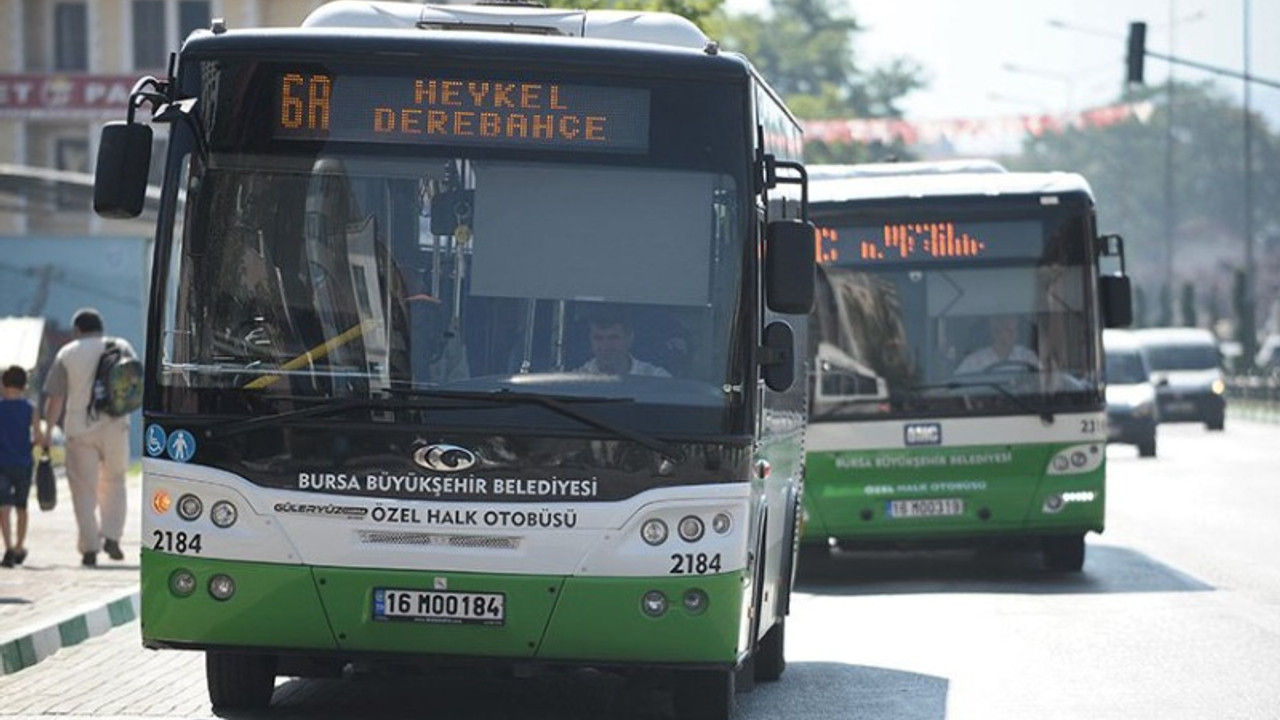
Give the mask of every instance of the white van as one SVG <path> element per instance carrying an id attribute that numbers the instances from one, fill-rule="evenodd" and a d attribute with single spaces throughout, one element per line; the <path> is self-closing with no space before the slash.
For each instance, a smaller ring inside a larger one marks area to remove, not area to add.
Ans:
<path id="1" fill-rule="evenodd" d="M 1131 331 L 1107 328 L 1103 333 L 1108 429 L 1108 442 L 1135 445 L 1141 457 L 1155 457 L 1157 427 L 1160 420 L 1156 386 L 1152 379 L 1151 372 L 1145 349 Z"/>

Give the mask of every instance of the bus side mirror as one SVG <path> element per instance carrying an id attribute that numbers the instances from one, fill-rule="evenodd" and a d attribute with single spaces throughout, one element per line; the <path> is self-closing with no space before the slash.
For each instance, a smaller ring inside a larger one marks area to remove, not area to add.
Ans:
<path id="1" fill-rule="evenodd" d="M 1104 275 L 1099 278 L 1100 299 L 1104 319 L 1105 327 L 1112 328 L 1129 327 L 1132 323 L 1132 303 L 1130 279 L 1124 275 Z"/>
<path id="2" fill-rule="evenodd" d="M 760 350 L 762 374 L 767 387 L 776 392 L 783 392 L 789 389 L 795 381 L 795 342 L 793 330 L 786 322 L 774 321 L 764 328 L 763 345 Z"/>
<path id="3" fill-rule="evenodd" d="M 104 218 L 124 219 L 137 217 L 141 214 L 146 196 L 152 144 L 152 129 L 146 124 L 118 121 L 104 124 L 100 138 L 94 181 L 94 211 Z"/>
<path id="4" fill-rule="evenodd" d="M 794 219 L 771 221 L 766 227 L 765 285 L 767 306 L 775 312 L 786 314 L 808 314 L 814 305 L 815 277 L 814 226 L 810 223 Z"/>

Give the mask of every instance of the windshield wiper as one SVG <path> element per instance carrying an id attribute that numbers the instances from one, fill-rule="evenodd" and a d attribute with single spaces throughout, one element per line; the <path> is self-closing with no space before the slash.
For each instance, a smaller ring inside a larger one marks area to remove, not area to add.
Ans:
<path id="1" fill-rule="evenodd" d="M 238 434 L 249 431 L 261 426 L 273 425 L 279 421 L 336 414 L 359 408 L 394 409 L 425 407 L 420 403 L 381 397 L 353 398 L 335 400 L 326 398 L 300 397 L 280 398 L 281 400 L 312 401 L 318 403 L 312 406 L 244 419 L 231 420 L 214 427 L 219 433 L 229 435 Z"/>
<path id="2" fill-rule="evenodd" d="M 571 407 L 572 404 L 635 402 L 633 398 L 593 396 L 549 395 L 500 389 L 492 391 L 412 390 L 391 392 L 410 394 L 414 397 L 427 396 L 512 404 L 536 404 L 587 425 L 630 440 L 677 462 L 684 462 L 683 452 L 671 444 L 647 434 L 606 421 Z"/>
<path id="3" fill-rule="evenodd" d="M 917 389 L 945 389 L 952 390 L 969 387 L 989 387 L 995 389 L 1023 410 L 1037 415 L 1044 422 L 1052 424 L 1055 420 L 1055 416 L 1051 410 L 1036 407 L 1008 389 L 1005 384 L 993 381 L 950 381 L 942 384 L 917 386 Z"/>
<path id="4" fill-rule="evenodd" d="M 405 390 L 393 389 L 388 391 L 393 397 L 379 396 L 343 399 L 325 402 L 321 399 L 315 399 L 319 404 L 269 415 L 231 421 L 218 430 L 225 434 L 237 434 L 282 421 L 342 413 L 353 409 L 368 408 L 392 410 L 397 409 L 429 409 L 437 406 L 424 401 L 430 399 L 451 399 L 475 401 L 491 404 L 534 404 L 543 406 L 561 415 L 632 441 L 679 462 L 684 460 L 683 453 L 672 445 L 649 435 L 605 421 L 575 409 L 571 405 L 582 404 L 634 402 L 633 398 L 616 397 L 548 395 L 513 391 L 503 389 L 492 391 L 468 391 L 421 389 Z"/>

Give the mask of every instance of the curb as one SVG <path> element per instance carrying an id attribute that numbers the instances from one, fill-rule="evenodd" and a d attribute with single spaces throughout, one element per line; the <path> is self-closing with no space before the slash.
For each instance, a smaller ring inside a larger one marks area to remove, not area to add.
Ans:
<path id="1" fill-rule="evenodd" d="M 0 638 L 0 676 L 11 674 L 32 666 L 52 655 L 62 648 L 76 645 L 88 639 L 105 633 L 113 628 L 136 620 L 139 616 L 140 592 L 136 587 L 121 592 L 107 602 L 86 607 L 73 613 L 67 618 L 35 631 L 24 630 L 16 637 Z"/>

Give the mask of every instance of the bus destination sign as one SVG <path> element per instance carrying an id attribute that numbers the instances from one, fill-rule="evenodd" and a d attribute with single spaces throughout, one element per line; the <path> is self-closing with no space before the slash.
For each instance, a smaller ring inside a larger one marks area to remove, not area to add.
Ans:
<path id="1" fill-rule="evenodd" d="M 371 142 L 376 143 L 486 146 L 511 148 L 646 153 L 649 145 L 649 92 L 643 89 L 482 78 L 416 77 L 285 71 L 278 76 L 273 137 L 286 140 Z"/>
<path id="2" fill-rule="evenodd" d="M 969 261 L 983 259 L 1040 259 L 1044 249 L 1043 225 L 1038 221 L 996 221 L 982 222 L 951 220 L 931 220 L 927 221 L 893 221 L 871 226 L 817 226 L 816 250 L 818 263 L 846 266 L 892 263 L 925 264 L 942 261 Z"/>

